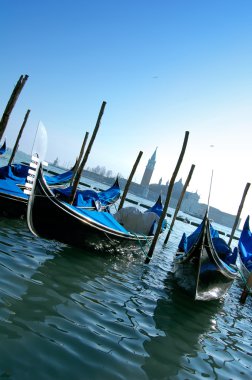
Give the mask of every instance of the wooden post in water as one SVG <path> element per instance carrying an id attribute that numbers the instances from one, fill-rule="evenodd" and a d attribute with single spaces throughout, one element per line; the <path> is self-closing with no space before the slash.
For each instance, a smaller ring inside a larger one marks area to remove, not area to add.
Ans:
<path id="1" fill-rule="evenodd" d="M 174 225 L 177 215 L 179 210 L 185 193 L 188 186 L 194 170 L 195 166 L 194 163 L 191 167 L 190 171 L 187 178 L 183 188 L 175 210 L 171 224 L 168 232 L 166 237 L 164 241 L 164 244 L 167 244 L 168 241 Z"/>
<path id="2" fill-rule="evenodd" d="M 124 202 L 130 185 L 132 181 L 132 179 L 135 173 L 137 167 L 142 156 L 143 152 L 141 151 L 140 151 L 133 167 L 130 175 L 126 183 L 123 194 L 121 198 L 120 205 L 119 203 L 118 210 L 120 210 L 123 206 Z"/>
<path id="3" fill-rule="evenodd" d="M 21 92 L 28 78 L 28 75 L 24 75 L 26 76 L 21 75 L 16 85 L 8 102 L 4 112 L 1 119 L 0 124 L 0 141 L 2 138 L 4 133 L 7 126 L 10 115 Z"/>
<path id="4" fill-rule="evenodd" d="M 186 148 L 188 140 L 189 135 L 189 131 L 186 131 L 182 148 L 179 158 L 174 171 L 170 182 L 168 187 L 167 194 L 163 210 L 161 215 L 159 221 L 156 232 L 152 241 L 149 251 L 145 260 L 146 265 L 147 264 L 149 263 L 154 251 L 158 238 L 159 235 L 162 228 L 162 224 L 166 216 L 167 211 L 169 204 L 170 199 L 176 177 L 182 162 Z"/>
<path id="5" fill-rule="evenodd" d="M 30 112 L 30 110 L 28 109 L 24 118 L 24 120 L 22 124 L 17 138 L 15 144 L 13 148 L 12 153 L 9 160 L 8 165 L 11 165 L 15 155 L 18 149 L 19 143 L 19 141 L 21 137 L 25 126 L 29 116 Z"/>
<path id="6" fill-rule="evenodd" d="M 251 272 L 246 283 L 243 290 L 240 298 L 240 302 L 241 304 L 245 304 L 246 300 L 247 297 L 249 293 L 251 288 L 252 288 L 252 274 Z"/>
<path id="7" fill-rule="evenodd" d="M 237 226 L 245 200 L 247 193 L 251 184 L 249 183 L 247 183 L 245 187 L 242 199 L 238 209 L 238 212 L 233 226 L 231 234 L 229 239 L 228 244 L 230 246 Z"/>
<path id="8" fill-rule="evenodd" d="M 72 204 L 74 200 L 79 182 L 82 174 L 82 172 L 86 163 L 90 152 L 97 133 L 100 125 L 101 119 L 107 102 L 103 101 L 98 117 L 95 128 L 92 135 L 86 151 L 84 155 L 83 159 L 77 170 L 74 181 L 73 186 L 72 192 L 70 198 L 69 203 Z"/>
<path id="9" fill-rule="evenodd" d="M 81 161 L 84 151 L 89 134 L 90 133 L 86 132 L 82 145 L 79 155 L 76 161 L 75 167 L 75 171 L 74 169 L 71 181 L 71 185 L 72 184 L 74 183 L 74 179 L 77 173 L 79 165 L 80 165 Z"/>

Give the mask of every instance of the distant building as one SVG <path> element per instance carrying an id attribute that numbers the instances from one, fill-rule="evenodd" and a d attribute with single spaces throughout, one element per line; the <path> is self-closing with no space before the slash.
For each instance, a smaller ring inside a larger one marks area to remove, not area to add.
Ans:
<path id="1" fill-rule="evenodd" d="M 58 157 L 55 157 L 57 158 L 53 161 L 52 165 L 54 166 L 58 166 Z"/>
<path id="2" fill-rule="evenodd" d="M 165 185 L 162 185 L 162 177 L 157 184 L 150 184 L 152 174 L 153 174 L 156 162 L 156 155 L 157 147 L 152 156 L 148 162 L 140 185 L 131 186 L 131 191 L 137 195 L 141 196 L 150 200 L 155 201 L 160 194 L 164 203 L 166 196 L 169 184 L 168 180 Z M 203 218 L 206 210 L 207 205 L 199 203 L 200 197 L 197 192 L 190 192 L 186 191 L 184 195 L 180 210 L 188 214 L 199 218 Z M 210 207 L 209 212 L 209 216 L 214 219 L 214 221 L 220 224 L 224 225 L 228 227 L 232 227 L 235 219 L 235 216 L 221 211 L 215 208 Z M 172 192 L 169 204 L 169 208 L 170 207 L 175 209 L 176 207 L 184 186 L 181 177 L 179 181 L 175 182 L 173 186 Z"/>
<path id="3" fill-rule="evenodd" d="M 162 183 L 162 177 L 158 183 L 150 183 L 152 175 L 154 171 L 156 160 L 156 155 L 157 148 L 148 162 L 140 184 L 139 184 L 132 181 L 128 192 L 135 195 L 155 202 L 160 194 L 163 202 L 163 204 L 166 198 L 169 182 L 168 180 L 164 186 Z M 186 191 L 183 198 L 180 208 L 181 211 L 189 215 L 202 219 L 206 211 L 207 205 L 199 202 L 200 198 L 198 192 L 190 192 Z M 209 215 L 215 222 L 232 229 L 236 216 L 221 211 L 213 207 L 209 207 Z M 171 196 L 169 203 L 169 207 L 176 209 L 178 201 L 184 186 L 181 178 L 176 182 L 174 183 Z M 83 176 L 102 183 L 112 184 L 112 179 L 89 171 L 84 171 Z M 120 185 L 123 190 L 127 182 L 124 178 L 120 178 Z"/>
<path id="4" fill-rule="evenodd" d="M 156 162 L 156 155 L 157 147 L 156 149 L 152 156 L 148 161 L 147 165 L 142 178 L 140 185 L 146 188 L 147 187 L 149 186 L 152 175 L 153 174 Z"/>

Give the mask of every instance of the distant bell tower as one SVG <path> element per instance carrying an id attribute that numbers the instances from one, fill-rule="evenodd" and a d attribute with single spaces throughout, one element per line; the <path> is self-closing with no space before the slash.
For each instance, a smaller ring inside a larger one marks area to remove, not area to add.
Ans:
<path id="1" fill-rule="evenodd" d="M 153 173 L 156 162 L 156 155 L 157 147 L 156 149 L 152 156 L 149 160 L 148 162 L 141 181 L 141 186 L 148 187 L 150 183 L 151 178 Z"/>

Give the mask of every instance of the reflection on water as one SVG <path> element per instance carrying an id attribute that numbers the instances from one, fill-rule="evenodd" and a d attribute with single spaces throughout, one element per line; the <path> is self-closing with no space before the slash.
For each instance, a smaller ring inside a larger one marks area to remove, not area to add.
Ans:
<path id="1" fill-rule="evenodd" d="M 201 379 L 205 377 L 220 379 L 250 379 L 251 375 L 252 335 L 248 325 L 251 321 L 251 317 L 247 314 L 248 309 L 242 309 L 238 302 L 239 288 L 234 284 L 229 295 L 224 300 L 207 302 L 194 301 L 175 284 L 172 274 L 168 275 L 164 281 L 166 296 L 159 299 L 153 315 L 157 332 L 155 336 L 150 337 L 144 344 L 148 357 L 145 361 L 143 368 L 150 379 Z"/>
<path id="2" fill-rule="evenodd" d="M 0 377 L 18 380 L 84 379 L 185 379 L 206 377 L 220 379 L 235 379 L 247 379 L 251 371 L 251 298 L 242 308 L 238 302 L 240 290 L 235 283 L 228 295 L 223 301 L 212 303 L 195 303 L 177 287 L 170 273 L 171 263 L 182 225 L 178 225 L 167 247 L 163 248 L 160 241 L 150 264 L 144 265 L 144 256 L 121 256 L 95 255 L 55 242 L 38 239 L 31 235 L 24 221 L 15 221 L 0 219 L 0 340 Z"/>
<path id="3" fill-rule="evenodd" d="M 153 378 L 162 379 L 167 378 L 171 379 L 183 370 L 183 366 L 190 367 L 190 360 L 198 355 L 199 352 L 203 352 L 202 342 L 205 336 L 216 329 L 216 313 L 221 311 L 222 305 L 220 302 L 213 302 L 206 304 L 202 302 L 193 302 L 181 289 L 177 287 L 171 276 L 165 280 L 166 297 L 157 300 L 157 305 L 154 312 L 154 320 L 159 334 L 145 343 L 144 346 L 149 355 L 143 367 L 148 374 L 149 378 Z M 192 367 L 192 373 L 195 373 Z"/>

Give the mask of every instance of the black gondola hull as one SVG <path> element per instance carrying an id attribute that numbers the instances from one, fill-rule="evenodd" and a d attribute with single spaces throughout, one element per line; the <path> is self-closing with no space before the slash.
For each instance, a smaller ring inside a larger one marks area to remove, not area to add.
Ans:
<path id="1" fill-rule="evenodd" d="M 202 300 L 202 301 L 218 299 L 225 295 L 231 286 L 234 280 L 237 276 L 237 271 L 222 261 L 214 248 L 210 234 L 210 227 L 209 220 L 206 218 L 206 224 L 197 242 L 187 254 L 177 252 L 173 262 L 174 268 L 174 274 L 178 284 L 182 287 L 196 300 Z"/>
<path id="2" fill-rule="evenodd" d="M 28 200 L 25 198 L 14 196 L 10 194 L 8 194 L 0 193 L 0 215 L 5 216 L 11 218 L 21 218 L 25 217 L 27 210 L 27 206 Z"/>
<path id="3" fill-rule="evenodd" d="M 137 251 L 141 251 L 144 245 L 151 242 L 152 237 L 140 236 L 136 236 L 116 230 L 101 224 L 85 216 L 80 212 L 76 211 L 76 208 L 72 207 L 68 204 L 57 199 L 46 185 L 41 170 L 39 170 L 33 193 L 28 203 L 27 216 L 28 226 L 33 233 L 43 238 L 57 240 L 64 243 L 78 247 L 101 252 L 114 252 Z M 97 210 L 92 212 L 97 213 Z"/>

